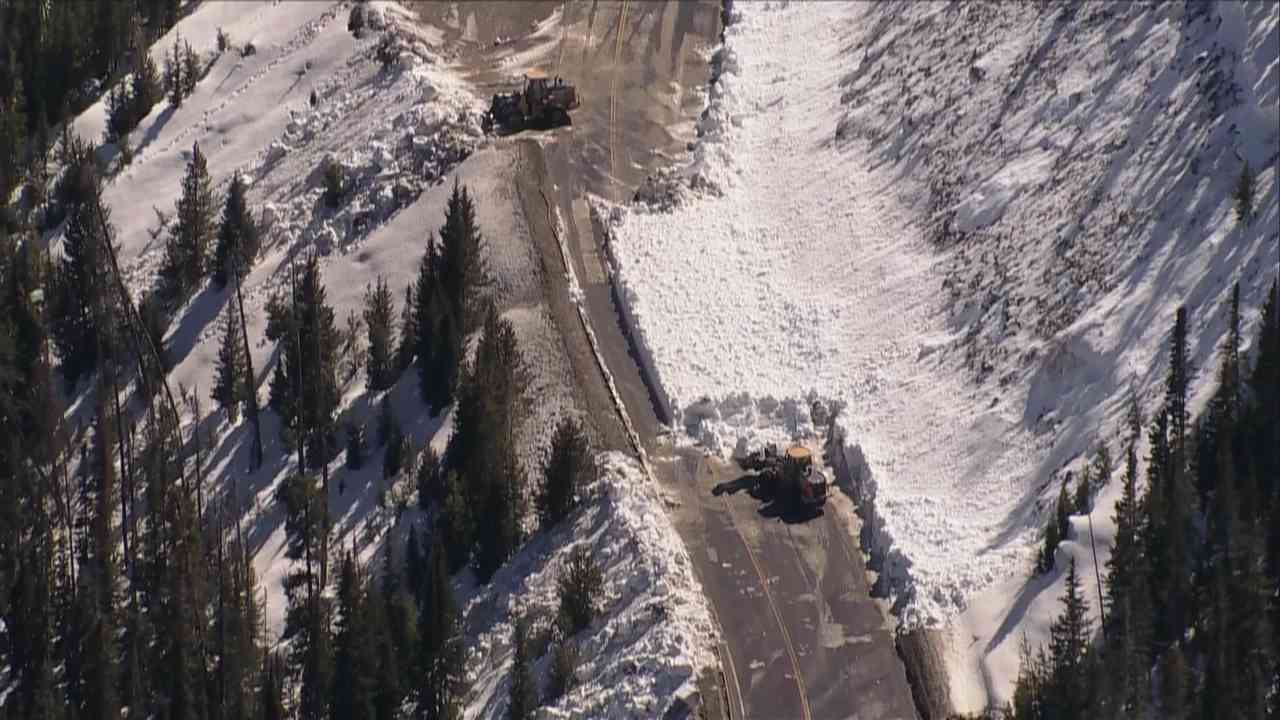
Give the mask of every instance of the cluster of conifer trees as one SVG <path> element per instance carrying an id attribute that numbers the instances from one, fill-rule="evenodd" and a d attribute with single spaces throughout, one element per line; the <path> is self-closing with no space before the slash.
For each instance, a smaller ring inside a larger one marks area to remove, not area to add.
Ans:
<path id="1" fill-rule="evenodd" d="M 1270 290 L 1258 332 L 1252 368 L 1243 356 L 1238 286 L 1234 287 L 1227 312 L 1229 333 L 1219 351 L 1215 393 L 1205 413 L 1193 420 L 1188 409 L 1188 387 L 1194 370 L 1189 362 L 1187 313 L 1179 309 L 1171 337 L 1164 400 L 1147 421 L 1135 401 L 1120 445 L 1123 449 L 1122 497 L 1115 507 L 1116 539 L 1107 570 L 1101 628 L 1091 628 L 1088 609 L 1091 583 L 1077 575 L 1074 560 L 1068 568 L 1062 615 L 1052 624 L 1049 648 L 1024 651 L 1023 665 L 1009 716 L 1018 720 L 1161 717 L 1175 720 L 1234 718 L 1264 720 L 1280 715 L 1280 280 Z M 1109 457 L 1101 452 L 1083 477 L 1073 502 L 1064 483 L 1045 553 L 1052 567 L 1052 547 L 1069 533 L 1066 518 L 1074 512 L 1087 513 L 1093 489 L 1112 480 Z M 1144 432 L 1149 442 L 1145 483 L 1139 481 L 1137 445 Z"/>
<path id="2" fill-rule="evenodd" d="M 147 63 L 145 49 L 177 22 L 182 0 L 88 0 L 81 2 L 46 2 L 38 0 L 14 0 L 0 5 L 0 114 L 0 197 L 6 198 L 27 176 L 44 174 L 37 166 L 45 163 L 55 135 L 51 128 L 70 118 L 97 99 L 99 89 L 127 72 L 133 72 L 134 117 L 140 118 L 162 94 L 153 62 Z"/>
<path id="3" fill-rule="evenodd" d="M 111 221 L 92 145 L 63 136 L 63 172 L 55 186 L 64 240 L 50 258 L 32 227 L 0 228 L 0 615 L 0 647 L 9 666 L 12 690 L 0 706 L 0 717 L 55 719 L 119 716 L 120 710 L 158 718 L 371 718 L 459 716 L 462 693 L 462 630 L 449 576 L 468 564 L 484 582 L 521 546 L 531 493 L 544 528 L 570 515 L 595 469 L 583 426 L 567 419 L 558 427 L 535 494 L 530 492 L 515 438 L 528 413 L 528 376 L 511 326 L 488 301 L 475 206 L 466 188 L 455 185 L 440 232 L 429 235 L 417 280 L 407 288 L 398 329 L 394 296 L 380 277 L 365 294 L 366 349 L 338 329 L 315 255 L 288 270 L 287 287 L 268 304 L 267 337 L 278 346 L 267 408 L 259 408 L 241 287 L 262 246 L 241 178 L 233 176 L 224 199 L 215 194 L 201 148 L 193 144 L 156 284 L 136 300 L 120 277 Z M 244 415 L 252 424 L 249 471 L 264 464 L 259 414 L 276 412 L 286 450 L 297 453 L 297 470 L 277 487 L 287 536 L 285 651 L 273 653 L 260 616 L 266 589 L 258 586 L 241 522 L 245 499 L 235 477 L 206 483 L 200 394 L 170 385 L 164 336 L 174 316 L 207 282 L 227 294 L 212 399 L 233 425 Z M 390 535 L 377 579 L 347 551 L 331 548 L 329 469 L 338 448 L 342 356 L 362 352 L 370 393 L 387 393 L 410 367 L 416 368 L 420 398 L 433 413 L 457 403 L 455 432 L 444 458 L 411 449 L 384 394 L 380 427 L 385 480 L 414 476 L 421 506 L 436 516 L 430 538 L 411 530 L 400 562 Z M 562 590 L 566 607 L 578 608 L 556 647 L 552 695 L 572 686 L 576 655 L 570 638 L 591 619 L 600 576 L 585 554 L 568 568 Z M 92 411 L 66 413 L 68 402 L 87 397 Z M 474 358 L 464 363 L 466 335 L 478 332 Z M 198 429 L 184 432 L 183 409 Z"/>

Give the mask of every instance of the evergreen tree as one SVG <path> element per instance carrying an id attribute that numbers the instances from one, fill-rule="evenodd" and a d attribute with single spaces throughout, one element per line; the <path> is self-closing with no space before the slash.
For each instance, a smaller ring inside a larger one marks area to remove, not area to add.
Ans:
<path id="1" fill-rule="evenodd" d="M 404 302 L 401 308 L 399 342 L 396 352 L 395 361 L 397 373 L 402 373 L 413 365 L 419 336 L 415 320 L 416 308 L 416 299 L 413 292 L 414 283 L 406 284 Z"/>
<path id="2" fill-rule="evenodd" d="M 389 396 L 384 396 L 380 406 L 380 416 L 378 432 L 380 444 L 384 446 L 383 467 L 383 478 L 387 479 L 397 477 L 403 468 L 407 453 L 406 440 L 397 417 L 391 405 Z"/>
<path id="3" fill-rule="evenodd" d="M 1092 495 L 1093 491 L 1092 466 L 1085 466 L 1081 474 L 1081 479 L 1077 486 L 1074 502 L 1074 508 L 1075 514 L 1082 515 L 1087 515 L 1091 512 Z"/>
<path id="4" fill-rule="evenodd" d="M 553 646 L 548 692 L 549 701 L 554 702 L 573 689 L 578 683 L 576 674 L 579 663 L 579 656 L 576 646 L 571 639 L 562 638 Z"/>
<path id="5" fill-rule="evenodd" d="M 455 178 L 455 186 L 447 204 L 445 222 L 439 232 L 442 255 L 440 262 L 439 280 L 450 307 L 454 309 L 455 319 L 463 329 L 474 327 L 479 319 L 478 312 L 479 295 L 486 281 L 486 269 L 481 249 L 484 242 L 477 223 L 474 203 L 466 187 L 460 187 Z"/>
<path id="6" fill-rule="evenodd" d="M 1242 224 L 1247 225 L 1251 223 L 1254 213 L 1254 201 L 1256 180 L 1247 160 L 1243 166 L 1233 191 L 1233 196 L 1237 221 Z"/>
<path id="7" fill-rule="evenodd" d="M 1057 545 L 1069 535 L 1069 518 L 1071 506 L 1068 493 L 1067 484 L 1070 478 L 1069 474 L 1064 479 L 1056 502 L 1054 516 L 1046 527 L 1044 545 L 1041 552 L 1040 563 L 1040 572 L 1049 572 L 1053 570 Z"/>
<path id="8" fill-rule="evenodd" d="M 393 354 L 395 343 L 394 315 L 395 311 L 393 296 L 384 278 L 379 276 L 375 285 L 371 287 L 367 286 L 365 291 L 363 316 L 368 334 L 368 360 L 366 366 L 369 389 L 375 392 L 386 390 L 394 384 L 397 374 Z"/>
<path id="9" fill-rule="evenodd" d="M 346 424 L 347 441 L 345 462 L 347 469 L 358 470 L 363 467 L 367 451 L 364 427 L 360 424 L 351 421 Z"/>
<path id="10" fill-rule="evenodd" d="M 443 295 L 439 285 L 435 291 L 436 322 L 433 335 L 437 340 L 429 362 L 431 382 L 429 404 L 437 413 L 453 401 L 461 372 L 460 363 L 465 355 L 463 327 L 453 307 Z"/>
<path id="11" fill-rule="evenodd" d="M 211 396 L 221 409 L 227 413 L 228 419 L 233 425 L 239 417 L 239 406 L 248 394 L 244 350 L 241 338 L 238 315 L 232 307 L 228 305 L 222 338 L 215 368 L 215 380 Z"/>
<path id="12" fill-rule="evenodd" d="M 170 236 L 166 244 L 164 261 L 161 270 L 163 297 L 172 304 L 180 304 L 197 288 L 207 268 L 209 247 L 215 231 L 213 191 L 205 157 L 195 142 L 182 185 L 182 194 L 176 204 L 176 211 Z"/>
<path id="13" fill-rule="evenodd" d="M 523 525 L 525 509 L 525 475 L 524 470 L 512 447 L 506 446 L 484 499 L 483 509 L 484 516 L 491 521 L 477 529 L 475 564 L 478 578 L 483 582 L 487 582 L 502 564 L 515 554 L 523 540 Z"/>
<path id="14" fill-rule="evenodd" d="M 1075 560 L 1073 556 L 1069 563 L 1066 578 L 1066 587 L 1062 600 L 1064 607 L 1063 613 L 1050 626 L 1050 657 L 1052 677 L 1047 702 L 1059 711 L 1055 715 L 1064 719 L 1085 719 L 1090 690 L 1087 686 L 1090 630 L 1086 602 L 1076 570 Z"/>
<path id="15" fill-rule="evenodd" d="M 449 573 L 457 572 L 467 563 L 471 549 L 475 541 L 475 522 L 462 480 L 455 471 L 450 470 L 445 473 L 445 497 L 441 517 L 441 528 L 445 547 L 449 548 L 447 565 Z"/>
<path id="16" fill-rule="evenodd" d="M 443 397 L 438 385 L 446 380 L 436 374 L 435 356 L 437 341 L 435 334 L 438 310 L 435 306 L 440 262 L 436 253 L 434 237 L 429 237 L 426 251 L 419 264 L 419 273 L 410 293 L 413 301 L 412 313 L 406 321 L 406 328 L 411 327 L 416 334 L 412 351 L 418 368 L 420 393 L 423 400 L 437 414 L 443 407 L 436 402 Z"/>
<path id="17" fill-rule="evenodd" d="M 112 87 L 105 97 L 105 106 L 107 118 L 105 140 L 109 143 L 117 143 L 123 145 L 127 140 L 127 135 L 137 126 L 137 117 L 133 99 L 126 83 L 122 82 Z"/>
<path id="18" fill-rule="evenodd" d="M 557 580 L 557 588 L 559 603 L 557 622 L 564 636 L 570 637 L 588 627 L 596 616 L 598 598 L 603 589 L 603 575 L 592 559 L 589 548 L 585 545 L 577 545 L 570 552 Z"/>
<path id="19" fill-rule="evenodd" d="M 286 714 L 283 704 L 283 689 L 282 684 L 284 672 L 282 659 L 273 654 L 269 656 L 264 663 L 259 686 L 257 719 L 262 720 L 285 720 Z"/>
<path id="20" fill-rule="evenodd" d="M 521 615 L 515 618 L 512 625 L 511 640 L 513 656 L 508 698 L 507 720 L 531 720 L 537 707 L 537 686 L 533 673 L 529 656 L 530 632 L 527 616 Z"/>
<path id="21" fill-rule="evenodd" d="M 563 520 L 577 504 L 584 489 L 591 480 L 594 473 L 594 464 L 589 443 L 581 424 L 571 417 L 565 417 L 558 424 L 552 437 L 550 451 L 543 468 L 543 481 L 536 498 L 536 503 L 539 520 L 542 527 L 549 527 Z"/>
<path id="22" fill-rule="evenodd" d="M 149 114 L 155 105 L 162 97 L 164 93 L 163 83 L 159 71 L 149 53 L 140 52 L 138 61 L 135 68 L 129 95 L 132 101 L 134 121 L 135 126 Z"/>
<path id="23" fill-rule="evenodd" d="M 444 501 L 444 493 L 443 470 L 439 456 L 429 444 L 422 454 L 422 459 L 418 466 L 416 474 L 416 483 L 418 494 L 418 501 L 420 509 L 427 511 L 432 503 L 439 503 Z"/>
<path id="24" fill-rule="evenodd" d="M 375 718 L 374 704 L 375 666 L 371 644 L 367 602 L 363 581 L 352 555 L 346 554 L 339 573 L 337 595 L 338 617 L 334 646 L 334 680 L 330 701 L 330 719 L 335 720 L 361 720 Z"/>
<path id="25" fill-rule="evenodd" d="M 250 717 L 254 704 L 252 690 L 253 676 L 261 655 L 257 640 L 260 618 L 257 596 L 257 583 L 252 563 L 238 542 L 232 543 L 223 538 L 218 544 L 218 601 L 214 611 L 214 624 L 216 631 L 216 644 L 212 655 L 213 679 L 212 718 L 240 719 Z"/>
<path id="26" fill-rule="evenodd" d="M 419 655 L 419 619 L 415 599 L 401 581 L 401 567 L 396 559 L 394 542 L 389 538 L 384 547 L 384 568 L 380 593 L 382 620 L 378 636 L 377 709 L 376 718 L 392 720 L 401 704 L 408 686 L 416 678 L 410 665 L 400 662 L 399 658 L 412 658 Z"/>
<path id="27" fill-rule="evenodd" d="M 242 175 L 235 173 L 232 178 L 219 225 L 213 260 L 210 267 L 213 282 L 217 288 L 224 288 L 231 277 L 244 277 L 252 266 L 259 248 L 259 232 L 247 206 L 245 182 Z"/>
<path id="28" fill-rule="evenodd" d="M 422 683 L 417 692 L 419 717 L 455 720 L 461 717 L 460 699 L 466 690 L 463 675 L 463 650 L 460 617 L 449 579 L 448 561 L 442 534 L 435 533 L 428 559 L 428 584 L 421 614 L 423 620 L 421 628 L 420 659 Z"/>
<path id="29" fill-rule="evenodd" d="M 107 208 L 101 208 L 104 217 L 98 218 L 96 202 L 80 202 L 70 206 L 70 215 L 63 244 L 63 253 L 53 280 L 52 299 L 52 339 L 62 362 L 61 370 L 70 387 L 80 378 L 95 369 L 101 356 L 116 354 L 113 326 L 120 314 L 118 296 L 102 269 L 107 263 L 107 244 L 111 238 L 103 233 L 103 227 L 110 228 Z M 86 182 L 97 183 L 96 178 Z"/>
<path id="30" fill-rule="evenodd" d="M 268 306 L 267 338 L 279 344 L 279 359 L 270 384 L 270 405 L 280 415 L 286 439 L 296 440 L 305 451 L 303 467 L 325 469 L 330 454 L 335 416 L 340 397 L 337 375 L 338 353 L 340 338 L 333 309 L 327 305 L 326 292 L 321 280 L 318 259 L 313 255 L 308 260 L 301 274 L 292 281 L 291 300 L 286 302 L 277 296 Z"/>
<path id="31" fill-rule="evenodd" d="M 333 674 L 329 600 L 321 594 L 325 584 L 324 571 L 328 527 L 327 506 L 324 495 L 313 477 L 300 472 L 281 485 L 279 499 L 286 506 L 286 557 L 295 562 L 295 567 L 284 580 L 287 605 L 283 638 L 293 640 L 289 647 L 289 666 L 300 669 L 299 715 L 304 720 L 322 720 L 328 708 Z"/>
<path id="32" fill-rule="evenodd" d="M 193 93 L 196 86 L 203 74 L 199 58 L 188 41 L 184 41 L 181 59 L 182 68 L 181 75 L 181 91 L 184 97 L 188 97 Z"/>

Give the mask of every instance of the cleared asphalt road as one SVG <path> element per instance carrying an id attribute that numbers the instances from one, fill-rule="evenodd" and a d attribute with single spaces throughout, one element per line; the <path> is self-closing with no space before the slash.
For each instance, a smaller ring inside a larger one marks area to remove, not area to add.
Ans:
<path id="1" fill-rule="evenodd" d="M 686 151 L 709 78 L 707 56 L 720 34 L 720 2 L 593 1 L 587 2 L 482 2 L 421 4 L 420 15 L 445 31 L 447 43 L 459 50 L 458 64 L 473 82 L 487 91 L 509 90 L 523 71 L 536 65 L 577 85 L 584 105 L 573 113 L 573 126 L 499 140 L 518 144 L 526 168 L 525 213 L 550 263 L 555 245 L 545 207 L 538 209 L 534 194 L 558 205 L 575 269 L 604 358 L 659 479 L 681 503 L 670 512 L 690 552 L 725 634 L 722 658 L 730 715 L 763 720 L 915 718 L 906 678 L 880 607 L 869 596 L 864 563 L 846 523 L 833 510 L 802 522 L 787 522 L 747 492 L 736 468 L 689 449 L 672 452 L 660 432 L 670 422 L 655 405 L 625 333 L 605 270 L 603 233 L 593 224 L 585 198 L 587 193 L 625 202 L 647 174 Z M 555 312 L 590 408 L 599 408 L 604 379 L 583 359 L 585 340 L 575 318 L 564 308 Z M 599 438 L 608 445 L 629 449 L 611 421 L 597 421 Z"/>

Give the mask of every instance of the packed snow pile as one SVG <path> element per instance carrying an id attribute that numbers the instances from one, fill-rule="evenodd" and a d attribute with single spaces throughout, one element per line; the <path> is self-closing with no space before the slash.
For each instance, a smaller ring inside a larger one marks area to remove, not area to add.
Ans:
<path id="1" fill-rule="evenodd" d="M 689 197 L 670 206 L 597 207 L 610 226 L 610 256 L 627 320 L 674 416 L 695 440 L 727 452 L 781 436 L 807 433 L 807 402 L 819 398 L 845 405 L 835 428 L 845 445 L 847 488 L 863 501 L 864 542 L 904 623 L 967 628 L 956 662 L 982 671 L 953 673 L 996 699 L 1008 696 L 1022 630 L 1037 641 L 1060 593 L 1043 580 L 1024 585 L 1057 478 L 1116 428 L 1131 390 L 1150 408 L 1162 392 L 1165 344 L 1179 304 L 1189 309 L 1195 367 L 1208 369 L 1225 328 L 1224 299 L 1239 280 L 1247 324 L 1255 324 L 1263 295 L 1280 262 L 1280 211 L 1276 185 L 1280 138 L 1280 10 L 1270 3 L 1169 4 L 797 3 L 738 4 L 719 58 L 721 71 L 692 156 L 683 168 Z M 1230 193 L 1246 160 L 1257 175 L 1254 220 L 1237 222 Z M 1093 524 L 1111 515 L 1109 489 L 1099 500 Z M 1195 379 L 1200 402 L 1213 379 L 1207 370 Z"/>
<path id="2" fill-rule="evenodd" d="M 588 499 L 564 526 L 534 537 L 493 579 L 489 587 L 477 589 L 463 602 L 471 649 L 467 668 L 474 695 L 468 702 L 468 718 L 505 718 L 512 652 L 510 644 L 512 619 L 522 614 L 531 619 L 534 638 L 548 634 L 559 606 L 555 582 L 570 553 L 577 545 L 585 545 L 604 578 L 599 617 L 574 640 L 583 660 L 576 674 L 582 683 L 554 704 L 542 708 L 540 718 L 658 718 L 695 692 L 698 673 L 714 664 L 714 624 L 684 546 L 664 510 L 657 489 L 633 459 L 613 451 L 598 456 L 599 480 L 587 490 Z M 550 652 L 535 653 L 534 677 L 545 678 L 549 675 Z"/>

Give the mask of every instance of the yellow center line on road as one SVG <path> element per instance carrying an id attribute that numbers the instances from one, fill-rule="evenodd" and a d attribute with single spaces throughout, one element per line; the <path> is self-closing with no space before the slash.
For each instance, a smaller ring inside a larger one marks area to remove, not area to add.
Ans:
<path id="1" fill-rule="evenodd" d="M 740 528 L 727 498 L 728 493 L 723 493 L 720 497 L 734 529 L 744 547 L 760 581 L 767 601 L 782 636 L 786 650 L 793 668 L 793 674 L 796 684 L 801 706 L 802 720 L 812 720 L 807 693 L 792 639 L 771 592 L 768 579 L 759 561 Z"/>

